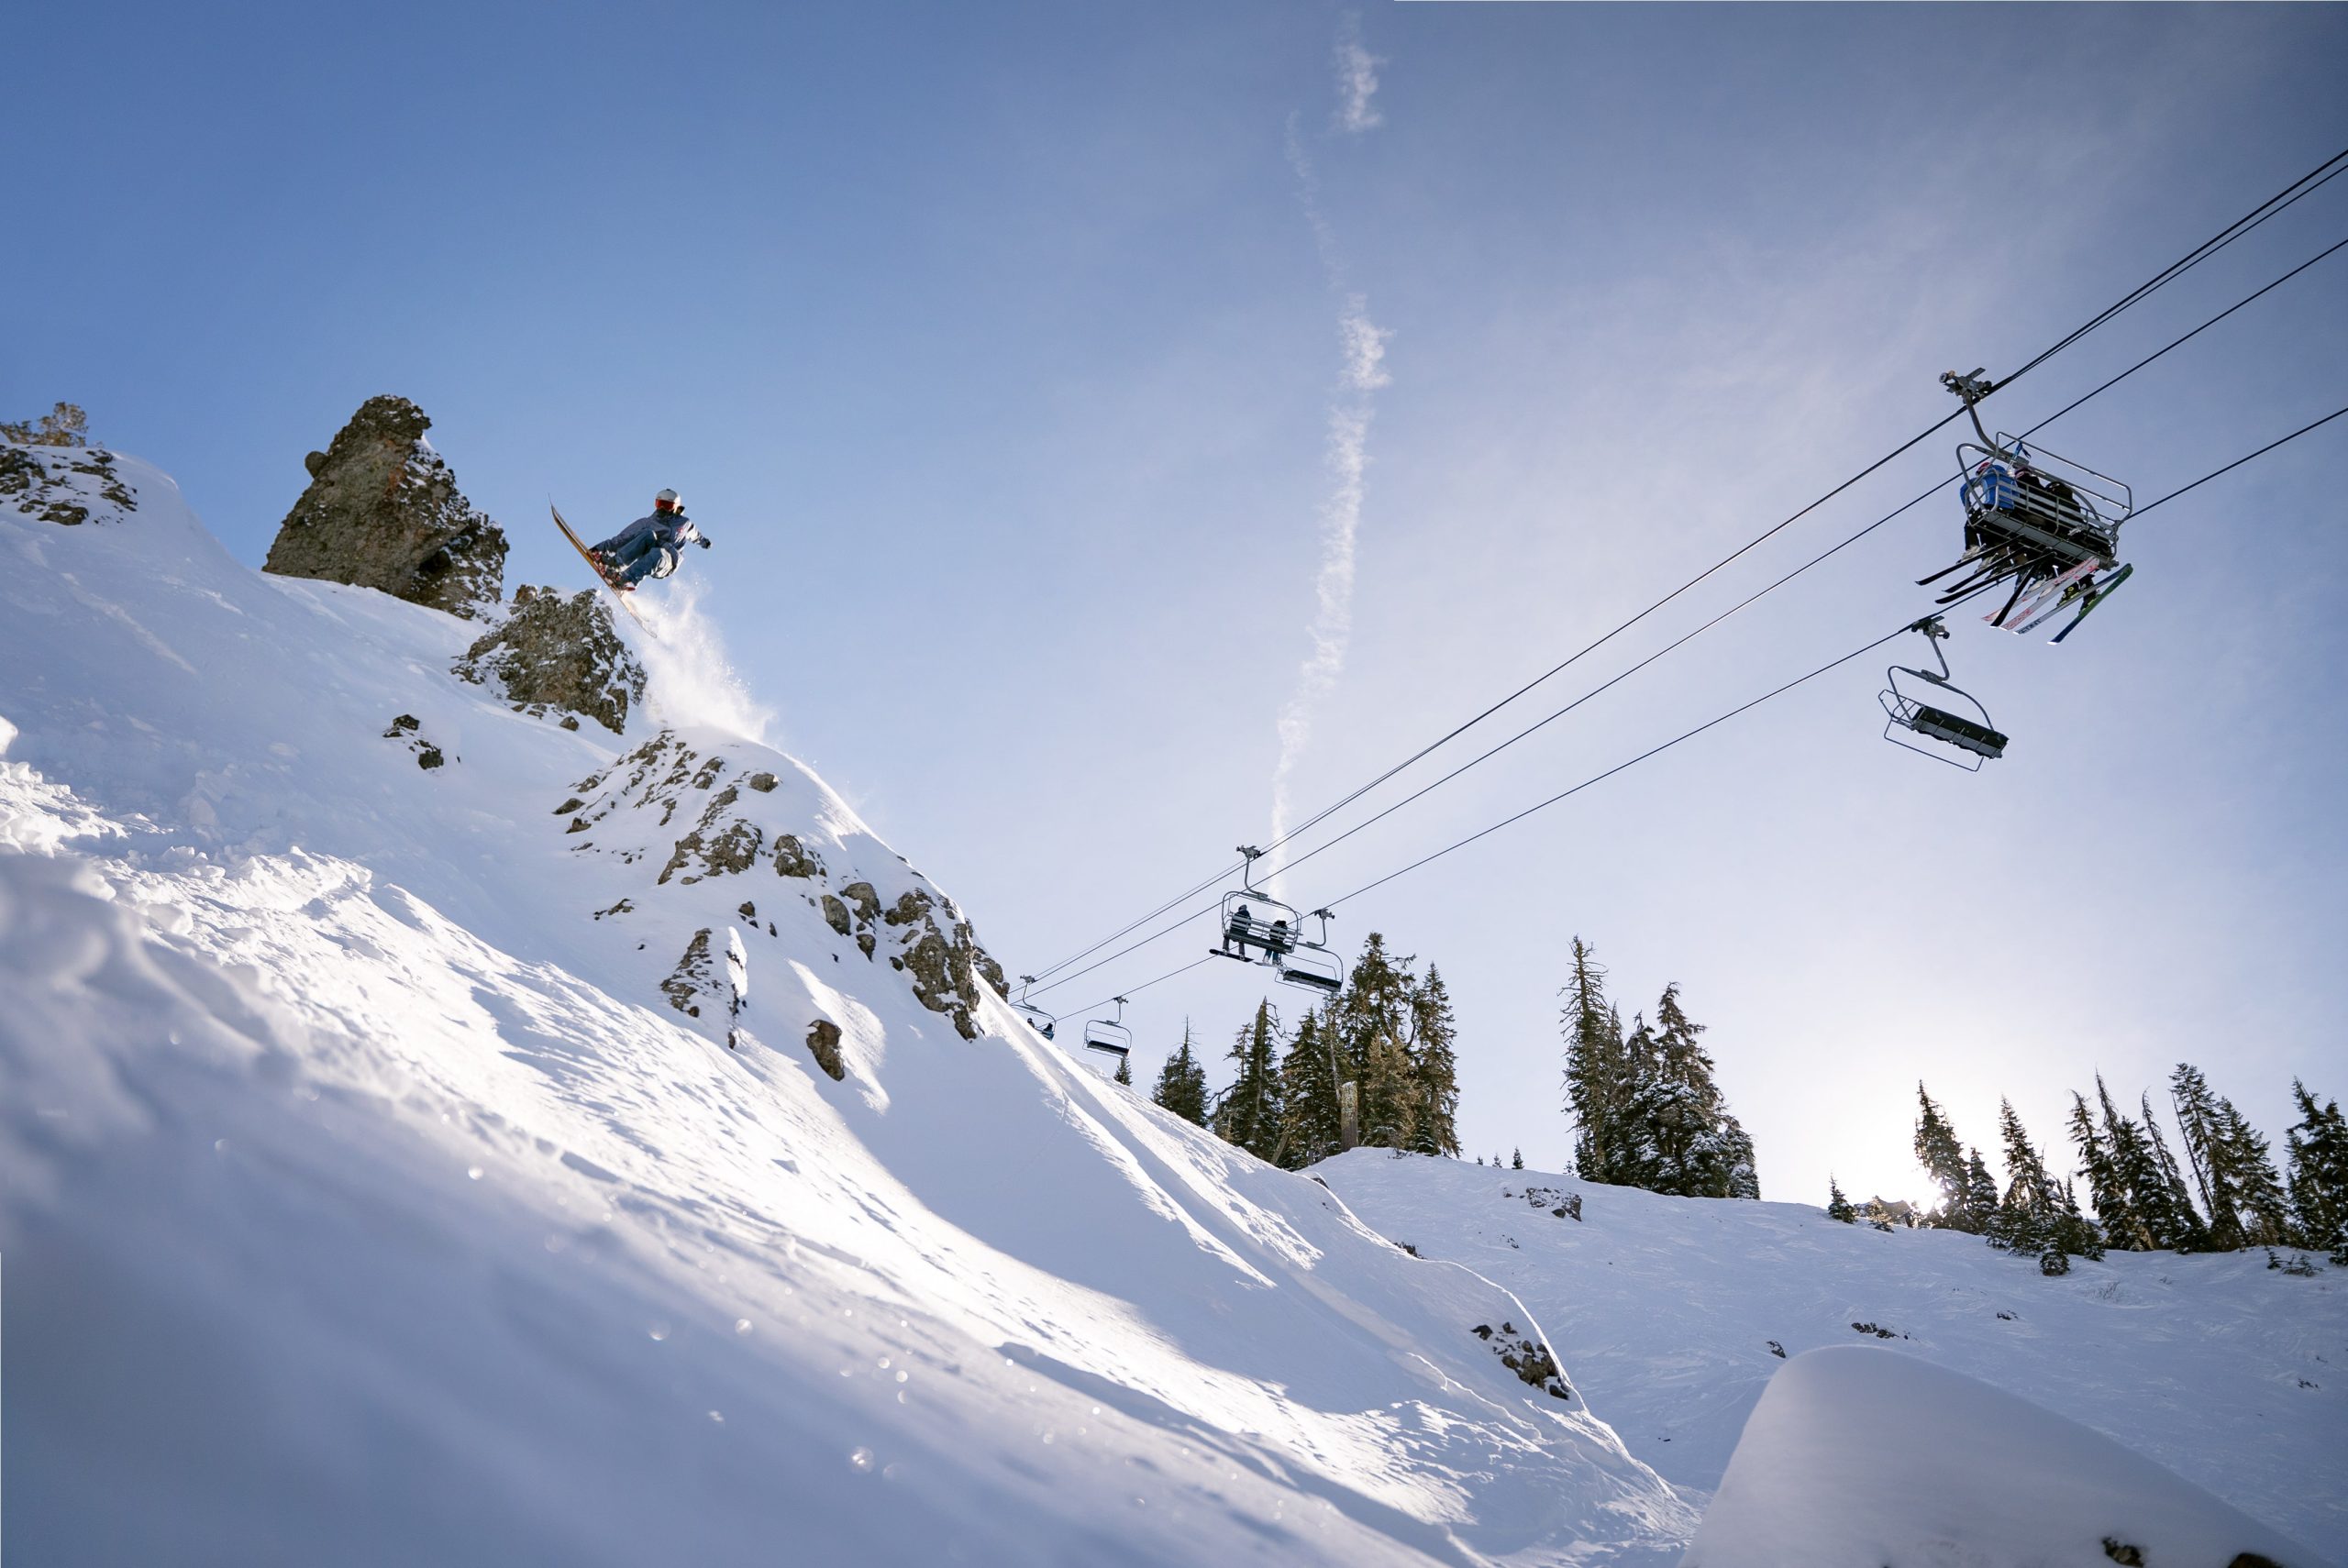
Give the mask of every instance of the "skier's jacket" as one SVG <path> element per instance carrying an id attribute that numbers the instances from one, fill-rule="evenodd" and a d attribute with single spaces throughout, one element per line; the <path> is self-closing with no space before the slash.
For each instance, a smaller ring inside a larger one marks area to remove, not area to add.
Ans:
<path id="1" fill-rule="evenodd" d="M 630 524 L 596 548 L 618 555 L 632 554 L 631 547 L 649 535 L 655 544 L 680 552 L 683 547 L 699 541 L 700 536 L 692 521 L 681 513 L 655 512 Z"/>

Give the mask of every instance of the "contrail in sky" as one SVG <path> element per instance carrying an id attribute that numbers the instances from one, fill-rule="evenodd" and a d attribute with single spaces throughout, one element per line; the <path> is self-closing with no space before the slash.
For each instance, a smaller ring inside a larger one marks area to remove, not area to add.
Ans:
<path id="1" fill-rule="evenodd" d="M 1364 294 L 1349 290 L 1333 231 L 1321 207 L 1315 171 L 1293 115 L 1287 128 L 1286 153 L 1299 181 L 1300 199 L 1332 291 L 1339 302 L 1340 374 L 1328 417 L 1324 460 L 1330 485 L 1320 507 L 1321 560 L 1315 584 L 1315 609 L 1309 630 L 1312 647 L 1300 670 L 1297 687 L 1279 714 L 1279 752 L 1272 781 L 1272 830 L 1276 839 L 1288 830 L 1290 778 L 1309 742 L 1313 711 L 1341 676 L 1349 645 L 1357 530 L 1365 495 L 1368 443 L 1376 392 L 1391 381 L 1382 364 L 1388 333 L 1370 320 Z M 1340 102 L 1332 124 L 1342 134 L 1360 134 L 1382 123 L 1373 101 L 1379 61 L 1362 46 L 1357 17 L 1348 15 L 1342 23 L 1335 55 Z"/>

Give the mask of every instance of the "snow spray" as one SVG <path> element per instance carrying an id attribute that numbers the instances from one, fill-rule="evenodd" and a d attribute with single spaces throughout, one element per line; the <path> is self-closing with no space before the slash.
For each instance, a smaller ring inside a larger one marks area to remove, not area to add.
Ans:
<path id="1" fill-rule="evenodd" d="M 691 578 L 670 582 L 659 595 L 637 594 L 634 603 L 649 634 L 637 647 L 648 676 L 648 702 L 663 723 L 674 726 L 715 728 L 760 744 L 770 744 L 768 731 L 776 714 L 755 699 L 726 657 L 717 629 L 701 607 L 704 583 Z"/>

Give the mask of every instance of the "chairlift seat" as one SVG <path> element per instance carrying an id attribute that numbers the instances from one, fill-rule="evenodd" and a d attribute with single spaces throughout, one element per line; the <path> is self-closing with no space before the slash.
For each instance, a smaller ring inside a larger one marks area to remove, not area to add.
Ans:
<path id="1" fill-rule="evenodd" d="M 1306 943 L 1280 960 L 1278 966 L 1278 978 L 1282 983 L 1333 996 L 1342 990 L 1345 981 L 1343 963 L 1335 953 L 1316 944 Z"/>
<path id="2" fill-rule="evenodd" d="M 1123 1025 L 1101 1020 L 1088 1021 L 1085 1028 L 1083 1043 L 1086 1048 L 1113 1057 L 1122 1062 L 1128 1056 L 1132 1046 L 1131 1031 Z"/>
<path id="3" fill-rule="evenodd" d="M 1991 759 L 2001 756 L 2010 738 L 1994 729 L 1929 705 L 1915 702 L 1906 723 L 1911 729 Z"/>

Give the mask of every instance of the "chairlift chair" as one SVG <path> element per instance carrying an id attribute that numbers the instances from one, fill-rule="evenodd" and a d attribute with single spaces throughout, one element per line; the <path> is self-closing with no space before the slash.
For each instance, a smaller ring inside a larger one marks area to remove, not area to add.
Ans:
<path id="1" fill-rule="evenodd" d="M 1884 737 L 1912 751 L 1977 772 L 1985 761 L 2002 756 L 2009 738 L 1994 728 L 1985 706 L 1951 681 L 1946 659 L 1937 645 L 1950 635 L 1938 616 L 1930 616 L 1909 628 L 1925 635 L 1939 666 L 1938 671 L 1894 665 L 1887 672 L 1888 686 L 1878 699 L 1888 718 Z M 1899 678 L 1904 675 L 1929 684 L 1936 696 L 1945 694 L 1970 705 L 1979 715 L 1977 721 L 1901 690 Z M 1942 744 L 1929 748 L 1902 738 L 1897 732 L 1903 731 Z M 1954 748 L 1965 756 L 1948 756 L 1941 747 Z"/>
<path id="2" fill-rule="evenodd" d="M 1085 1025 L 1083 1043 L 1088 1051 L 1099 1053 L 1120 1065 L 1124 1064 L 1129 1055 L 1133 1043 L 1131 1030 L 1122 1023 L 1122 1010 L 1127 999 L 1121 996 L 1113 999 L 1117 1005 L 1117 1014 L 1114 1020 L 1091 1020 Z"/>
<path id="3" fill-rule="evenodd" d="M 1048 1012 L 1026 999 L 1028 991 L 1035 982 L 1035 976 L 1021 975 L 1018 996 L 1013 999 L 1013 1007 L 1036 1032 L 1047 1040 L 1053 1038 L 1056 1020 Z"/>
<path id="4" fill-rule="evenodd" d="M 1939 601 L 1946 605 L 1991 585 L 2012 580 L 2013 591 L 1988 621 L 2022 632 L 2066 605 L 2081 603 L 2081 617 L 2129 574 L 2118 560 L 2118 533 L 2132 511 L 2132 489 L 2115 479 L 2024 443 L 2002 431 L 1991 437 L 1977 417 L 1977 403 L 1995 388 L 1977 370 L 1970 374 L 1943 373 L 1942 382 L 1963 400 L 1979 440 L 1959 443 L 1960 499 L 1966 513 L 1966 550 L 1956 562 L 1919 580 L 1924 584 L 1960 573 Z M 2013 613 L 2033 587 L 2040 591 L 2022 615 Z"/>
<path id="5" fill-rule="evenodd" d="M 1265 852 L 1244 845 L 1238 850 L 1244 856 L 1243 889 L 1227 893 L 1222 900 L 1219 944 L 1208 950 L 1211 955 L 1242 961 L 1278 966 L 1299 945 L 1301 924 L 1296 909 L 1257 889 L 1252 881 L 1252 864 Z M 1261 958 L 1249 958 L 1250 947 L 1262 953 Z"/>
<path id="6" fill-rule="evenodd" d="M 1343 960 L 1327 944 L 1327 922 L 1333 916 L 1328 909 L 1320 909 L 1310 912 L 1321 922 L 1320 940 L 1302 942 L 1278 960 L 1278 977 L 1281 983 L 1317 992 L 1324 996 L 1334 996 L 1344 988 L 1346 975 Z"/>

